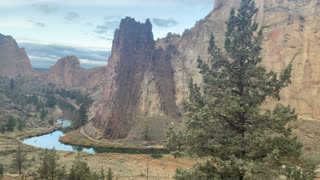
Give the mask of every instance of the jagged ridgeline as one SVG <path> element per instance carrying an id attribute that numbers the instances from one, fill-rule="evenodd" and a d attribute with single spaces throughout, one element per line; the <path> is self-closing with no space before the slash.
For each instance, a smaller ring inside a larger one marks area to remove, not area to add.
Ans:
<path id="1" fill-rule="evenodd" d="M 180 115 L 175 100 L 175 89 L 174 70 L 170 61 L 177 51 L 175 47 L 171 45 L 165 48 L 157 46 L 153 38 L 152 26 L 149 20 L 144 23 L 137 22 L 133 19 L 128 17 L 121 21 L 120 27 L 116 30 L 113 43 L 112 52 L 106 71 L 106 79 L 103 84 L 103 89 L 99 99 L 91 110 L 96 112 L 92 122 L 85 129 L 88 134 L 95 137 L 101 137 L 114 139 L 133 138 L 141 138 L 145 126 L 150 126 L 150 130 L 154 132 L 151 136 L 151 139 L 157 139 L 164 138 L 163 130 L 168 118 L 177 119 Z"/>
<path id="2" fill-rule="evenodd" d="M 164 139 L 164 132 L 167 125 L 173 122 L 177 124 L 184 119 L 183 102 L 188 94 L 188 79 L 193 78 L 195 83 L 202 84 L 202 78 L 197 67 L 197 59 L 199 54 L 203 60 L 208 59 L 207 48 L 211 32 L 215 34 L 217 44 L 222 50 L 226 28 L 225 22 L 228 20 L 230 9 L 239 7 L 240 0 L 215 0 L 215 10 L 189 30 L 185 31 L 181 36 L 169 34 L 166 38 L 155 41 L 152 34 L 152 26 L 150 22 L 140 23 L 130 18 L 123 19 L 115 35 L 112 51 L 108 66 L 86 70 L 80 68 L 78 59 L 74 57 L 67 57 L 62 59 L 49 71 L 49 75 L 45 78 L 48 82 L 70 88 L 76 88 L 81 87 L 90 92 L 95 101 L 90 110 L 89 117 L 91 121 L 85 129 L 86 133 L 95 138 L 124 139 L 142 139 L 144 130 L 148 126 L 153 140 Z M 264 27 L 263 34 L 264 38 L 263 43 L 262 63 L 267 69 L 280 72 L 291 63 L 293 67 L 292 76 L 292 84 L 280 92 L 282 104 L 290 104 L 296 111 L 300 117 L 308 119 L 320 119 L 319 105 L 319 83 L 318 57 L 320 20 L 319 16 L 320 6 L 318 0 L 293 1 L 257 0 L 256 3 L 259 10 L 257 19 L 259 24 Z M 0 39 L 1 50 L 0 63 L 0 75 L 12 77 L 33 75 L 30 62 L 23 49 L 20 49 L 11 37 L 2 35 Z M 269 102 L 267 106 L 272 106 L 274 102 Z"/>
<path id="3" fill-rule="evenodd" d="M 199 55 L 205 60 L 209 58 L 207 51 L 210 34 L 215 33 L 217 44 L 222 50 L 226 27 L 225 23 L 229 17 L 230 9 L 239 7 L 241 0 L 226 0 L 224 1 L 215 1 L 215 8 L 205 19 L 201 20 L 192 28 L 184 32 L 182 36 L 170 35 L 163 39 L 153 41 L 150 22 L 139 23 L 130 18 L 124 19 L 115 34 L 113 49 L 106 71 L 105 79 L 103 83 L 103 90 L 99 89 L 99 98 L 91 109 L 92 115 L 90 116 L 93 121 L 85 128 L 87 133 L 96 138 L 129 139 L 141 138 L 146 124 L 151 124 L 151 132 L 157 140 L 163 138 L 165 126 L 172 122 L 177 123 L 183 116 L 183 100 L 188 94 L 188 81 L 192 76 L 196 83 L 202 84 L 202 78 L 197 67 L 197 59 Z M 319 17 L 320 6 L 317 0 L 299 1 L 288 1 L 256 0 L 257 6 L 259 10 L 257 19 L 259 24 L 264 27 L 263 34 L 264 38 L 263 43 L 262 63 L 267 69 L 280 72 L 291 62 L 293 66 L 292 84 L 281 92 L 282 103 L 292 105 L 301 118 L 318 119 L 320 115 L 317 110 L 320 105 L 318 89 L 319 73 L 317 66 L 319 56 L 317 52 L 319 45 Z M 267 106 L 273 106 L 274 102 L 269 102 Z M 152 130 L 152 125 L 157 127 Z"/>

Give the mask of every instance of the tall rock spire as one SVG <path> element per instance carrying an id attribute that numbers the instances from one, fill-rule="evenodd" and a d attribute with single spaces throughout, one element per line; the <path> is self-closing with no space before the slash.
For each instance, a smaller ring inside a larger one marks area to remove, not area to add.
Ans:
<path id="1" fill-rule="evenodd" d="M 127 17 L 121 21 L 119 29 L 116 30 L 113 43 L 112 52 L 107 68 L 106 83 L 104 87 L 102 101 L 93 122 L 93 127 L 97 128 L 102 134 L 101 136 L 111 139 L 121 139 L 127 137 L 132 126 L 139 101 L 141 91 L 140 88 L 144 78 L 145 74 L 150 68 L 153 53 L 155 46 L 155 42 L 153 38 L 152 27 L 150 21 L 146 21 L 146 23 L 137 22 L 132 18 Z"/>

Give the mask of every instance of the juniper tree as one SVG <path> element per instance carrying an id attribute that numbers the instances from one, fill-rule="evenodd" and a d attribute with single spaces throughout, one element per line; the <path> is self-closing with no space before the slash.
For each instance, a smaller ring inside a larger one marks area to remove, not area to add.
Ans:
<path id="1" fill-rule="evenodd" d="M 150 129 L 148 124 L 145 124 L 144 130 L 143 133 L 143 140 L 148 141 L 150 141 L 151 140 Z"/>
<path id="2" fill-rule="evenodd" d="M 100 178 L 101 180 L 105 180 L 105 173 L 103 168 L 101 168 L 100 173 Z"/>
<path id="3" fill-rule="evenodd" d="M 42 108 L 40 112 L 40 119 L 43 121 L 46 117 L 48 115 L 48 111 L 44 108 Z"/>
<path id="4" fill-rule="evenodd" d="M 20 132 L 21 131 L 26 127 L 26 121 L 24 120 L 18 119 L 17 124 L 17 128 Z"/>
<path id="5" fill-rule="evenodd" d="M 279 93 L 282 89 L 290 84 L 291 64 L 279 74 L 267 70 L 261 64 L 261 44 L 263 39 L 262 31 L 256 22 L 257 10 L 254 0 L 242 0 L 240 8 L 237 12 L 233 9 L 227 22 L 227 29 L 223 52 L 216 46 L 214 36 L 210 39 L 208 51 L 211 57 L 206 63 L 200 59 L 198 61 L 204 84 L 202 89 L 191 81 L 189 87 L 190 91 L 189 99 L 185 107 L 188 115 L 185 149 L 201 157 L 206 157 L 210 159 L 204 164 L 199 164 L 190 171 L 177 170 L 176 179 L 259 179 L 273 179 L 281 174 L 286 174 L 286 169 L 280 167 L 293 167 L 290 162 L 283 159 L 298 159 L 301 153 L 301 145 L 291 133 L 288 123 L 298 118 L 289 106 L 278 105 L 272 110 L 262 110 L 261 107 L 267 98 L 280 99 Z M 298 171 L 302 178 L 310 177 L 305 173 Z"/>
<path id="6" fill-rule="evenodd" d="M 16 119 L 12 116 L 9 116 L 8 120 L 6 124 L 6 130 L 11 132 L 14 131 L 15 127 L 17 123 Z"/>
<path id="7" fill-rule="evenodd" d="M 25 166 L 25 162 L 27 161 L 26 154 L 21 143 L 19 143 L 15 154 L 14 153 L 13 165 L 16 169 L 17 168 L 19 175 L 21 175 L 22 174 L 22 170 Z"/>
<path id="8" fill-rule="evenodd" d="M 110 167 L 108 169 L 107 176 L 107 180 L 113 180 L 113 173 Z"/>
<path id="9" fill-rule="evenodd" d="M 4 123 L 0 123 L 0 133 L 4 134 L 6 130 L 5 124 Z"/>
<path id="10" fill-rule="evenodd" d="M 1 180 L 4 174 L 4 168 L 2 163 L 0 163 L 0 178 Z"/>
<path id="11" fill-rule="evenodd" d="M 79 114 L 79 119 L 80 117 L 79 122 L 81 127 L 82 126 L 86 124 L 88 119 L 87 112 L 87 105 L 83 104 L 80 105 Z"/>
<path id="12" fill-rule="evenodd" d="M 183 155 L 183 153 L 180 153 L 184 150 L 182 149 L 185 142 L 184 132 L 181 130 L 174 130 L 173 127 L 170 127 L 166 134 L 167 142 L 166 141 L 166 146 L 171 152 L 171 153 L 174 157 L 175 158 L 179 157 Z"/>
<path id="13" fill-rule="evenodd" d="M 80 160 L 80 157 L 76 157 L 76 158 L 70 170 L 68 177 L 69 180 L 90 180 L 92 177 L 90 169 L 87 163 L 87 162 Z"/>
<path id="14" fill-rule="evenodd" d="M 38 169 L 38 173 L 40 177 L 40 179 L 52 180 L 59 179 L 64 176 L 65 172 L 64 171 L 64 166 L 63 168 L 59 162 L 58 163 L 59 157 L 55 149 L 50 150 L 46 149 L 42 158 L 42 161 L 40 166 Z"/>

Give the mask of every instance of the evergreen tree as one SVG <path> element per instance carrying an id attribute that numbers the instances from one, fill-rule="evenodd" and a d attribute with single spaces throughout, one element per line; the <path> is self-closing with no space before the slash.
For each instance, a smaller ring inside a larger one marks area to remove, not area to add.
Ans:
<path id="1" fill-rule="evenodd" d="M 87 106 L 85 104 L 81 104 L 79 110 L 73 113 L 72 121 L 72 125 L 74 129 L 76 129 L 86 124 L 88 119 L 87 112 Z"/>
<path id="2" fill-rule="evenodd" d="M 90 169 L 85 161 L 81 161 L 79 157 L 77 157 L 73 164 L 71 168 L 70 173 L 68 177 L 69 180 L 87 180 L 91 179 L 91 173 Z"/>
<path id="3" fill-rule="evenodd" d="M 145 141 L 150 141 L 151 140 L 150 129 L 148 124 L 145 124 L 144 132 L 143 133 L 143 137 Z"/>
<path id="4" fill-rule="evenodd" d="M 56 104 L 56 99 L 54 95 L 52 95 L 52 91 L 48 96 L 47 94 L 47 99 L 46 103 L 47 107 L 54 108 Z"/>
<path id="5" fill-rule="evenodd" d="M 87 112 L 87 108 L 85 104 L 81 104 L 79 111 L 80 125 L 81 126 L 85 125 L 86 124 L 88 119 Z"/>
<path id="6" fill-rule="evenodd" d="M 185 139 L 184 132 L 181 130 L 175 131 L 171 126 L 166 134 L 166 137 L 168 140 L 166 144 L 167 148 L 171 151 L 171 155 L 172 153 L 175 159 L 176 158 L 182 156 L 183 146 L 185 143 Z"/>
<path id="7" fill-rule="evenodd" d="M 261 55 L 262 31 L 256 22 L 257 11 L 254 0 L 242 0 L 240 8 L 237 12 L 233 9 L 230 14 L 230 18 L 227 23 L 227 29 L 225 41 L 225 47 L 226 55 L 224 55 L 216 45 L 213 35 L 210 41 L 208 51 L 211 56 L 207 64 L 199 59 L 199 67 L 203 76 L 204 87 L 202 89 L 191 81 L 190 86 L 189 101 L 185 104 L 188 117 L 185 149 L 201 157 L 206 157 L 210 159 L 204 164 L 199 164 L 190 171 L 177 170 L 176 179 L 248 179 L 277 179 L 280 174 L 285 174 L 281 168 L 282 164 L 288 167 L 284 171 L 297 167 L 290 162 L 298 162 L 301 152 L 302 145 L 292 135 L 291 130 L 287 125 L 298 118 L 293 110 L 282 105 L 278 105 L 272 110 L 261 111 L 261 107 L 267 98 L 280 99 L 279 94 L 280 90 L 290 84 L 291 64 L 280 74 L 266 70 L 261 64 Z M 297 174 L 301 174 L 300 179 L 309 179 L 313 173 L 312 168 L 296 168 Z M 295 161 L 286 161 L 288 158 Z"/>
<path id="8" fill-rule="evenodd" d="M 20 142 L 17 148 L 16 152 L 14 156 L 13 167 L 14 165 L 15 169 L 16 167 L 20 176 L 22 174 L 22 170 L 24 167 L 24 165 L 27 159 L 26 158 L 26 153 L 24 151 L 21 143 Z"/>
<path id="9" fill-rule="evenodd" d="M 113 173 L 110 167 L 109 166 L 107 176 L 107 180 L 113 180 Z"/>
<path id="10" fill-rule="evenodd" d="M 26 123 L 25 120 L 23 120 L 19 119 L 17 124 L 17 128 L 20 132 L 21 131 L 26 127 Z"/>
<path id="11" fill-rule="evenodd" d="M 0 133 L 4 134 L 6 130 L 5 127 L 5 125 L 3 123 L 0 123 Z"/>
<path id="12" fill-rule="evenodd" d="M 0 178 L 1 180 L 4 174 L 4 168 L 2 163 L 0 163 Z"/>
<path id="13" fill-rule="evenodd" d="M 103 168 L 101 168 L 100 173 L 100 178 L 101 180 L 105 180 L 106 176 L 105 178 L 105 173 Z"/>
<path id="14" fill-rule="evenodd" d="M 11 132 L 14 131 L 15 127 L 17 123 L 15 118 L 13 116 L 9 116 L 8 120 L 6 124 L 6 130 Z"/>
<path id="15" fill-rule="evenodd" d="M 40 119 L 43 121 L 48 114 L 48 111 L 43 108 L 42 108 L 40 112 Z"/>
<path id="16" fill-rule="evenodd" d="M 99 174 L 96 172 L 92 172 L 91 175 L 87 180 L 99 180 L 100 178 Z"/>
<path id="17" fill-rule="evenodd" d="M 62 176 L 63 178 L 64 173 L 64 169 L 59 162 L 58 163 L 59 158 L 55 150 L 55 149 L 50 150 L 46 149 L 42 158 L 41 166 L 39 167 L 38 172 L 40 179 L 53 180 L 57 179 L 61 179 Z"/>

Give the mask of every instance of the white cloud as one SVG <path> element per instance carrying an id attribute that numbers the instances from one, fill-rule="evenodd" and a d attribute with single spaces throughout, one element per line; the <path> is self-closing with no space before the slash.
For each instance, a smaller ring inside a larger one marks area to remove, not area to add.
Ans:
<path id="1" fill-rule="evenodd" d="M 86 59 L 79 59 L 81 64 L 86 65 L 102 66 L 107 65 L 107 64 L 106 60 L 105 62 L 101 61 L 94 61 Z"/>
<path id="2" fill-rule="evenodd" d="M 34 28 L 35 26 L 32 22 L 28 21 L 18 20 L 12 20 L 0 19 L 0 28 L 17 28 L 21 29 L 25 28 L 24 29 L 28 28 L 28 29 L 30 28 Z"/>
<path id="3" fill-rule="evenodd" d="M 37 44 L 48 45 L 65 46 L 72 47 L 85 50 L 89 50 L 104 51 L 109 51 L 111 50 L 112 42 L 103 42 L 102 44 L 98 44 L 98 42 L 93 42 L 92 45 L 88 44 L 84 45 L 81 45 L 81 43 L 63 43 L 53 42 L 49 42 L 45 40 L 22 37 L 18 37 L 15 37 L 16 41 L 20 43 L 32 43 Z M 0 22 L 0 26 L 1 28 L 1 24 Z M 101 46 L 98 46 L 99 45 Z"/>
<path id="4" fill-rule="evenodd" d="M 30 57 L 31 61 L 38 62 L 49 62 L 54 63 L 58 60 L 58 56 L 57 58 L 49 57 L 37 56 L 29 55 L 29 59 Z"/>

